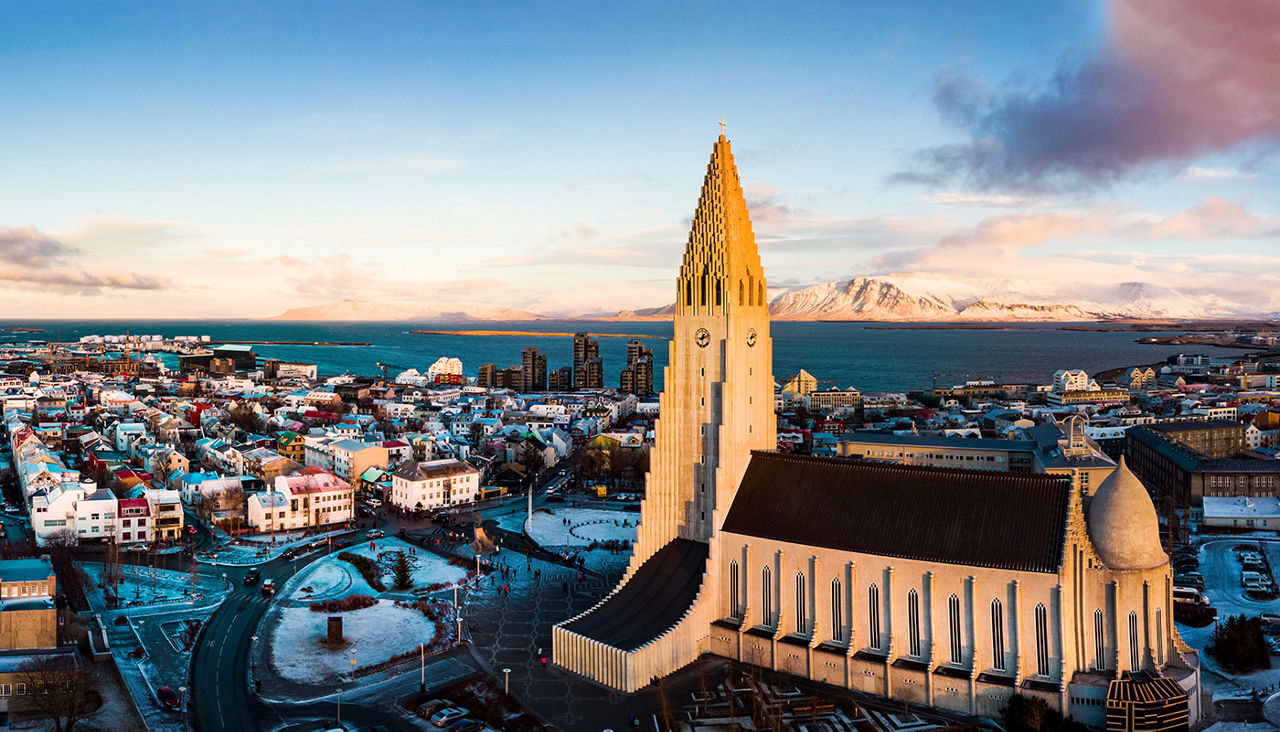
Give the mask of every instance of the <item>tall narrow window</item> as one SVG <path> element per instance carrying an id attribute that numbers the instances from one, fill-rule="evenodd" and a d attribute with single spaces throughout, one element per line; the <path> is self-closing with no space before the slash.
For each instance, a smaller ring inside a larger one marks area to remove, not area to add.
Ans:
<path id="1" fill-rule="evenodd" d="M 1138 625 L 1136 611 L 1130 611 L 1128 619 L 1130 652 L 1131 660 L 1131 670 L 1135 671 L 1139 670 L 1141 666 L 1140 661 L 1138 637 Z"/>
<path id="2" fill-rule="evenodd" d="M 1164 636 L 1162 620 L 1162 612 L 1158 607 L 1155 611 L 1156 639 L 1156 662 L 1162 666 L 1164 662 Z"/>
<path id="3" fill-rule="evenodd" d="M 919 609 L 918 595 L 915 589 L 911 589 L 908 595 L 908 621 L 909 649 L 911 656 L 921 656 Z"/>
<path id="4" fill-rule="evenodd" d="M 740 596 L 739 587 L 739 567 L 737 561 L 731 561 L 729 567 L 729 587 L 730 609 L 730 616 L 734 618 L 741 618 L 741 612 L 739 600 Z"/>
<path id="5" fill-rule="evenodd" d="M 832 638 L 837 641 L 845 641 L 844 633 L 842 611 L 843 599 L 841 589 L 841 584 L 839 579 L 833 579 L 831 585 L 831 612 L 833 633 Z"/>
<path id="6" fill-rule="evenodd" d="M 869 586 L 868 595 L 868 635 L 871 647 L 877 649 L 881 649 L 880 626 L 880 608 L 878 587 L 874 584 Z"/>
<path id="7" fill-rule="evenodd" d="M 806 589 L 805 577 L 803 573 L 797 573 L 795 580 L 796 612 L 796 623 L 795 632 L 799 634 L 805 633 L 807 629 L 807 614 Z"/>
<path id="8" fill-rule="evenodd" d="M 745 298 L 745 290 L 744 283 L 741 279 L 739 282 L 739 305 L 746 305 Z"/>
<path id="9" fill-rule="evenodd" d="M 758 296 L 756 304 L 765 304 L 765 294 L 763 281 L 762 283 L 758 283 Z"/>
<path id="10" fill-rule="evenodd" d="M 686 306 L 693 306 L 693 286 L 691 281 L 686 280 L 685 285 L 685 296 Z"/>
<path id="11" fill-rule="evenodd" d="M 1106 670 L 1105 651 L 1105 640 L 1103 612 L 1099 609 L 1095 609 L 1094 618 L 1095 651 L 1096 657 L 1096 666 L 1098 670 Z"/>
<path id="12" fill-rule="evenodd" d="M 762 585 L 761 589 L 762 597 L 762 624 L 767 625 L 772 625 L 773 619 L 771 569 L 767 566 L 762 569 Z"/>
<path id="13" fill-rule="evenodd" d="M 1041 676 L 1050 676 L 1050 661 L 1047 620 L 1047 611 L 1042 602 L 1035 607 L 1035 623 L 1037 658 L 1037 673 Z"/>
<path id="14" fill-rule="evenodd" d="M 993 655 L 993 665 L 995 669 L 1002 671 L 1006 669 L 1002 604 L 999 599 L 994 599 L 991 604 L 991 632 Z"/>
<path id="15" fill-rule="evenodd" d="M 961 625 L 960 602 L 957 595 L 951 594 L 948 601 L 949 616 L 950 658 L 952 664 L 959 664 L 963 663 L 961 632 Z"/>

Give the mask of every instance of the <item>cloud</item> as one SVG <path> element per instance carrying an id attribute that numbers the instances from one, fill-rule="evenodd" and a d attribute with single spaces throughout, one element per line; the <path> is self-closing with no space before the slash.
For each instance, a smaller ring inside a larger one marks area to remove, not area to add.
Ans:
<path id="1" fill-rule="evenodd" d="M 27 267 L 45 267 L 56 261 L 64 259 L 78 250 L 53 237 L 44 234 L 33 228 L 0 228 L 0 262 Z"/>
<path id="2" fill-rule="evenodd" d="M 1111 6 L 1109 36 L 1101 55 L 1075 67 L 1064 67 L 1038 88 L 997 88 L 944 71 L 935 84 L 934 102 L 943 120 L 966 134 L 966 140 L 917 151 L 909 168 L 888 177 L 888 182 L 938 185 L 955 181 L 975 190 L 1085 190 L 1127 178 L 1152 165 L 1175 162 L 1252 143 L 1273 149 L 1280 140 L 1280 75 L 1275 72 L 1275 60 L 1280 57 L 1280 4 L 1270 0 L 1207 2 L 1199 0 L 1119 0 Z"/>
<path id="3" fill-rule="evenodd" d="M 156 290 L 169 288 L 170 282 L 169 278 L 156 277 L 134 273 L 111 271 L 93 271 L 65 268 L 48 269 L 0 268 L 0 280 L 27 286 L 50 287 L 68 294 L 95 295 L 106 289 Z"/>
<path id="4" fill-rule="evenodd" d="M 1247 180 L 1257 178 L 1256 174 L 1234 169 L 1218 169 L 1189 166 L 1184 171 L 1182 177 L 1188 180 L 1197 181 Z"/>
<path id="5" fill-rule="evenodd" d="M 1247 210 L 1242 204 L 1219 198 L 1208 198 L 1195 208 L 1153 223 L 1145 232 L 1148 239 L 1176 239 L 1263 238 L 1280 236 L 1280 222 L 1274 217 L 1262 217 Z"/>
<path id="6" fill-rule="evenodd" d="M 403 171 L 422 173 L 440 173 L 455 170 L 463 166 L 467 162 L 457 158 L 428 155 L 401 155 L 397 156 L 378 156 L 336 161 L 312 168 L 314 173 L 358 173 Z"/>
<path id="7" fill-rule="evenodd" d="M 958 193 L 937 193 L 918 197 L 923 201 L 936 204 L 963 206 L 986 207 L 1010 207 L 1029 208 L 1050 206 L 1049 202 L 1027 197 L 994 194 L 986 195 Z"/>

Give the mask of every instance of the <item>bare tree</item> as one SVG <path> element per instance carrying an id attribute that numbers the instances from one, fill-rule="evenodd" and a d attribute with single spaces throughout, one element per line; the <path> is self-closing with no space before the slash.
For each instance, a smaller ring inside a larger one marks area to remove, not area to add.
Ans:
<path id="1" fill-rule="evenodd" d="M 51 653 L 34 656 L 20 665 L 17 672 L 18 683 L 26 685 L 27 697 L 32 708 L 45 716 L 58 732 L 68 732 L 73 729 L 86 705 L 86 699 L 89 691 L 85 672 L 78 656 L 73 653 Z"/>

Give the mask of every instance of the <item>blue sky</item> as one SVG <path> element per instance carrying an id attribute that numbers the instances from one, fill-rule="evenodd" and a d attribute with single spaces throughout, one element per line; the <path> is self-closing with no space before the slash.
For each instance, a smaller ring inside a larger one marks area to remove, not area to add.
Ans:
<path id="1" fill-rule="evenodd" d="M 1207 18 L 1190 27 L 1147 3 L 814 3 L 797 9 L 781 3 L 543 3 L 0 3 L 0 140 L 0 309 L 19 317 L 253 317 L 340 299 L 503 304 L 558 315 L 665 304 L 719 117 L 726 118 L 773 290 L 859 275 L 919 270 L 961 276 L 1149 281 L 1182 288 L 1238 288 L 1242 275 L 1277 263 L 1274 81 L 1242 75 L 1218 108 L 1249 124 L 1219 125 L 1212 104 L 1188 112 L 1177 103 L 1223 69 L 1274 49 L 1269 39 L 1228 45 L 1200 29 L 1218 22 L 1226 34 L 1240 18 Z M 1203 66 L 1165 63 L 1167 32 L 1197 35 Z M 1140 78 L 1144 105 L 1109 80 Z M 1272 283 L 1249 278 L 1263 300 Z M 1164 133 L 1164 117 L 1190 133 Z M 1117 134 L 1113 106 L 1126 105 Z"/>

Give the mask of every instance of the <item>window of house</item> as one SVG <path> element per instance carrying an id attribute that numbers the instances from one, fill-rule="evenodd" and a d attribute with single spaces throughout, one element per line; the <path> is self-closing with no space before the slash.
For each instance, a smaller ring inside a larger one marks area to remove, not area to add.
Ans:
<path id="1" fill-rule="evenodd" d="M 952 664 L 961 664 L 963 661 L 961 627 L 960 602 L 958 596 L 953 593 L 948 599 L 949 621 L 950 651 L 950 660 Z"/>
<path id="2" fill-rule="evenodd" d="M 994 599 L 991 604 L 991 629 L 993 660 L 993 667 L 998 670 L 1004 671 L 1006 667 L 1002 603 L 998 599 Z"/>
<path id="3" fill-rule="evenodd" d="M 873 583 L 868 590 L 868 636 L 871 647 L 878 650 L 881 649 L 880 624 L 880 608 L 878 587 Z"/>
<path id="4" fill-rule="evenodd" d="M 1042 603 L 1037 605 L 1034 611 L 1037 655 L 1037 674 L 1046 677 L 1050 676 L 1050 660 L 1047 621 L 1047 610 Z"/>

